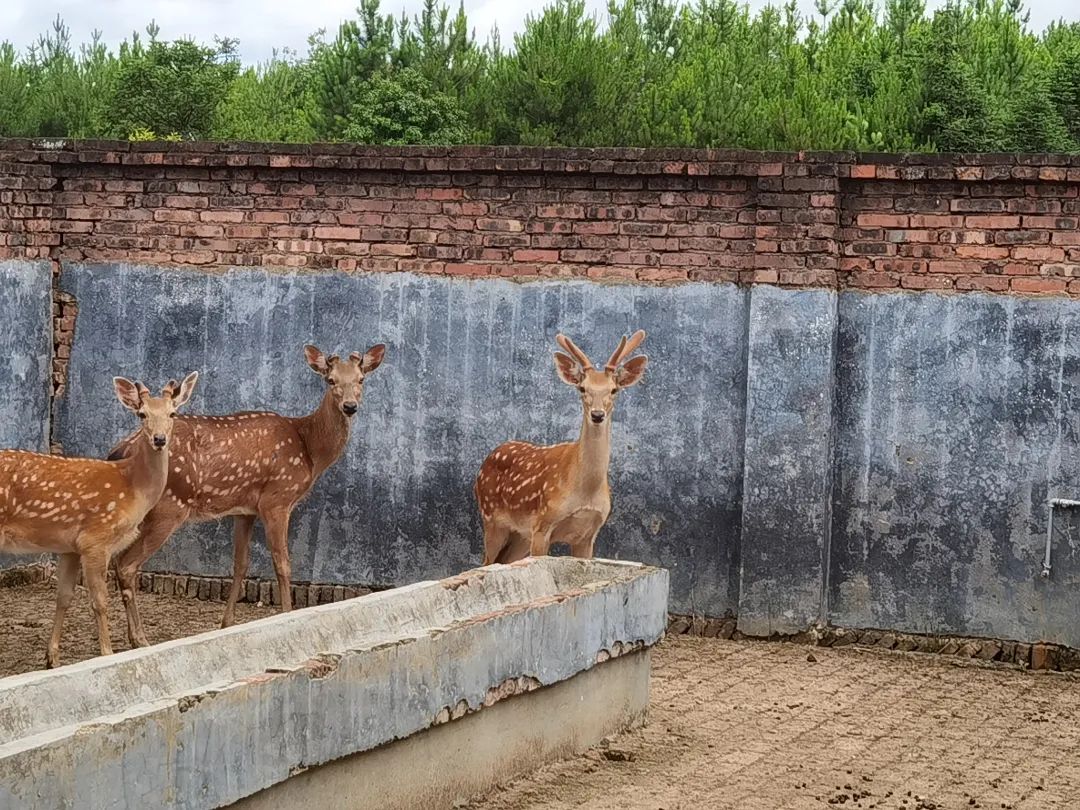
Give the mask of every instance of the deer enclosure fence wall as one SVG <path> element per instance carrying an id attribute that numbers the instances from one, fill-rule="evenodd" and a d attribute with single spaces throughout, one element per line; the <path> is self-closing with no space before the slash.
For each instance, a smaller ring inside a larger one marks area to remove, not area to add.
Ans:
<path id="1" fill-rule="evenodd" d="M 612 466 L 613 513 L 598 541 L 598 555 L 657 563 L 671 570 L 671 610 L 737 616 L 741 631 L 756 635 L 798 631 L 813 622 L 1080 644 L 1080 518 L 1051 502 L 1080 498 L 1080 162 L 1063 156 L 907 156 L 679 151 L 384 148 L 0 141 L 0 444 L 101 456 L 132 425 L 112 396 L 109 378 L 120 373 L 157 385 L 196 368 L 202 375 L 192 412 L 268 409 L 295 415 L 314 409 L 322 390 L 300 352 L 307 341 L 339 353 L 386 342 L 387 362 L 371 376 L 347 452 L 294 516 L 291 545 L 296 580 L 394 585 L 479 564 L 482 539 L 470 485 L 484 454 L 509 437 L 549 443 L 574 438 L 581 417 L 576 395 L 556 381 L 551 354 L 561 329 L 599 358 L 627 331 L 645 328 L 646 381 L 620 396 L 615 415 Z M 220 576 L 231 573 L 231 528 L 211 523 L 182 530 L 149 564 L 155 570 Z M 256 539 L 253 572 L 271 572 L 264 544 Z M 1051 539 L 1051 576 L 1041 576 L 1048 535 Z"/>

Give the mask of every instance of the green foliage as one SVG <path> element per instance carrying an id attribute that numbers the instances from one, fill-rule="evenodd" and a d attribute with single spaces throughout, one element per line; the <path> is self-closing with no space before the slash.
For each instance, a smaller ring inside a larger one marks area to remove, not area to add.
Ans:
<path id="1" fill-rule="evenodd" d="M 215 112 L 237 75 L 238 63 L 235 58 L 235 41 L 219 41 L 214 48 L 183 40 L 167 43 L 156 39 L 156 29 L 150 27 L 150 42 L 144 47 L 137 37 L 121 46 L 105 109 L 105 130 L 115 136 L 124 137 L 140 128 L 160 132 L 177 132 L 189 139 L 206 139 L 211 133 Z"/>
<path id="2" fill-rule="evenodd" d="M 22 53 L 12 43 L 0 43 L 0 136 L 171 137 L 277 141 L 346 140 L 368 143 L 475 143 L 733 147 L 781 149 L 1080 151 L 1080 22 L 1060 22 L 1040 34 L 1031 30 L 1020 0 L 955 0 L 928 12 L 925 0 L 818 0 L 814 14 L 802 16 L 793 1 L 752 12 L 741 0 L 611 0 L 602 20 L 587 14 L 583 0 L 548 0 L 506 49 L 495 31 L 478 46 L 463 7 L 425 0 L 415 18 L 385 13 L 378 0 L 361 0 L 354 17 L 343 22 L 332 38 L 315 31 L 307 55 L 276 54 L 266 64 L 240 69 L 234 41 L 161 43 L 152 25 L 145 43 L 136 35 L 111 52 L 96 33 L 89 44 L 74 49 L 62 20 Z"/>
<path id="3" fill-rule="evenodd" d="M 296 59 L 292 54 L 286 52 L 280 58 L 276 53 L 270 61 L 257 67 L 244 69 L 231 84 L 215 112 L 212 134 L 213 139 L 276 142 L 308 142 L 315 138 L 315 130 L 312 124 L 315 106 L 312 90 L 312 70 L 309 62 Z"/>
<path id="4" fill-rule="evenodd" d="M 406 68 L 388 75 L 380 73 L 362 87 L 355 105 L 349 116 L 343 137 L 346 141 L 369 144 L 415 144 L 444 145 L 465 143 L 468 138 L 465 115 L 456 98 L 434 88 L 429 80 L 416 69 Z"/>

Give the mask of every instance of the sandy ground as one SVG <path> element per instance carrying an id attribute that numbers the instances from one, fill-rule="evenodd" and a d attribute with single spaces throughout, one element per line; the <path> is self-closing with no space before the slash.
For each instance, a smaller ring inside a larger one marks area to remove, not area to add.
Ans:
<path id="1" fill-rule="evenodd" d="M 655 650 L 649 725 L 571 760 L 548 766 L 466 805 L 475 810 L 603 808 L 786 810 L 829 807 L 934 810 L 969 808 L 1080 808 L 1080 679 L 1057 673 L 1029 673 L 994 665 L 957 664 L 936 656 L 752 642 L 732 642 L 681 636 L 667 639 Z M 52 585 L 0 588 L 0 676 L 36 669 L 42 662 L 53 609 Z M 141 593 L 141 607 L 152 642 L 214 628 L 220 620 L 223 604 Z M 65 663 L 97 653 L 86 592 L 80 589 L 71 610 L 62 648 Z M 114 593 L 109 600 L 115 649 L 126 649 L 121 601 Z M 272 613 L 273 609 L 240 604 L 238 619 L 244 621 Z"/>
<path id="2" fill-rule="evenodd" d="M 729 642 L 681 636 L 669 638 L 655 651 L 649 725 L 578 758 L 554 765 L 509 784 L 468 807 L 487 810 L 602 808 L 793 810 L 830 807 L 930 809 L 1080 807 L 1080 680 L 1059 674 L 1034 674 L 998 666 L 960 666 L 935 656 L 751 642 Z"/>
<path id="3" fill-rule="evenodd" d="M 46 649 L 55 611 L 55 584 L 41 583 L 25 586 L 0 588 L 0 677 L 36 670 L 44 667 Z M 224 612 L 224 602 L 206 602 L 188 598 L 139 593 L 138 602 L 145 631 L 150 642 L 155 643 L 217 628 Z M 86 588 L 79 586 L 66 615 L 60 649 L 61 663 L 66 664 L 97 656 L 99 652 L 95 622 Z M 110 585 L 109 604 L 110 635 L 115 653 L 129 649 L 126 634 L 126 620 L 120 595 Z M 238 623 L 272 614 L 276 610 L 239 602 L 235 616 Z"/>

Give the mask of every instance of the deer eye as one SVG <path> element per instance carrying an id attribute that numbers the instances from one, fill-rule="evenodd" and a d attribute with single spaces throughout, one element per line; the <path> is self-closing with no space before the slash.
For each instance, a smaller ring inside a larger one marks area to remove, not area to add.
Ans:
<path id="1" fill-rule="evenodd" d="M 177 417 L 177 413 L 176 412 L 173 412 L 169 413 L 169 418 L 174 419 L 178 418 Z"/>
<path id="2" fill-rule="evenodd" d="M 143 411 L 138 411 L 137 416 L 141 419 L 145 419 L 147 418 L 147 414 Z"/>
<path id="3" fill-rule="evenodd" d="M 336 379 L 332 378 L 327 378 L 327 381 L 329 385 L 337 385 L 337 383 Z"/>

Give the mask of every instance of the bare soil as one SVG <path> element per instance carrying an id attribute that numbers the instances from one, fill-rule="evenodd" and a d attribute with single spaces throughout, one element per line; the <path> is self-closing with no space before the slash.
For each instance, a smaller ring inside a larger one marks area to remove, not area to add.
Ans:
<path id="1" fill-rule="evenodd" d="M 467 805 L 473 810 L 646 809 L 797 810 L 828 807 L 933 810 L 980 808 L 1080 808 L 1080 680 L 1060 673 L 1030 673 L 995 665 L 958 665 L 938 656 L 672 636 L 655 649 L 649 725 L 569 761 L 548 766 Z"/>
<path id="2" fill-rule="evenodd" d="M 14 587 L 0 587 L 0 678 L 43 668 L 55 610 L 56 589 L 54 583 L 38 583 Z M 219 628 L 225 603 L 201 601 L 189 598 L 140 593 L 137 598 L 148 641 L 156 643 Z M 60 649 L 61 663 L 66 664 L 97 656 L 99 651 L 95 621 L 86 589 L 80 585 L 66 614 Z M 121 595 L 110 585 L 109 602 L 109 626 L 113 649 L 117 652 L 129 649 L 126 634 L 126 621 Z M 277 608 L 238 603 L 236 614 L 237 623 L 273 614 Z"/>
<path id="3" fill-rule="evenodd" d="M 937 656 L 674 636 L 655 649 L 650 717 L 647 727 L 613 739 L 579 757 L 545 767 L 465 805 L 474 810 L 646 809 L 651 810 L 797 810 L 832 807 L 913 810 L 1077 808 L 1080 798 L 1080 678 L 1062 673 L 1030 673 L 998 665 L 961 664 Z M 50 583 L 0 589 L 0 677 L 40 668 L 52 619 L 55 590 Z M 213 629 L 219 624 L 224 604 L 143 593 L 139 602 L 149 638 L 155 642 Z M 80 588 L 69 614 L 61 653 L 66 664 L 96 655 L 97 645 L 86 591 Z M 110 593 L 110 620 L 115 650 L 127 649 L 121 599 Z M 273 613 L 276 609 L 240 603 L 236 619 L 246 621 Z"/>

